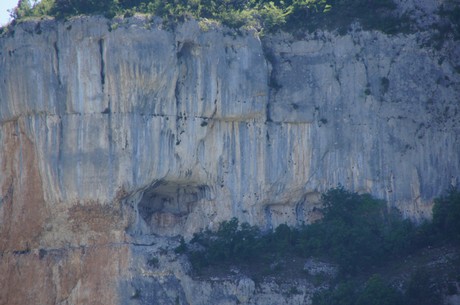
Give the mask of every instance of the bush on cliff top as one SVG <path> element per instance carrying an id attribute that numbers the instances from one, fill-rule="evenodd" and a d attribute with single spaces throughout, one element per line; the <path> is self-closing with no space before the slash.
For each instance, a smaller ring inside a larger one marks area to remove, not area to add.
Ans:
<path id="1" fill-rule="evenodd" d="M 393 12 L 396 6 L 392 0 L 267 0 L 172 0 L 166 1 L 156 0 L 42 0 L 38 3 L 34 0 L 20 0 L 17 6 L 12 12 L 12 17 L 19 20 L 32 16 L 51 16 L 61 18 L 82 14 L 101 14 L 111 17 L 118 15 L 131 15 L 135 13 L 144 13 L 157 15 L 168 21 L 175 22 L 182 19 L 192 17 L 198 19 L 204 18 L 219 21 L 228 26 L 233 27 L 251 26 L 261 31 L 272 31 L 278 29 L 291 30 L 324 28 L 329 29 L 345 29 L 354 21 L 358 20 L 365 28 L 378 29 L 387 32 L 396 32 L 401 26 L 401 20 L 395 18 Z"/>

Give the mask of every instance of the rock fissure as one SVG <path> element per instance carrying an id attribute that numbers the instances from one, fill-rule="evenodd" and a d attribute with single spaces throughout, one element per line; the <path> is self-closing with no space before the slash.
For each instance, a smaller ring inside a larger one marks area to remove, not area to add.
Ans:
<path id="1" fill-rule="evenodd" d="M 102 93 L 104 93 L 105 79 L 105 69 L 104 50 L 104 40 L 102 39 L 101 38 L 98 42 L 99 46 L 100 58 L 100 77 L 101 87 Z"/>
<path id="2" fill-rule="evenodd" d="M 56 42 L 54 42 L 53 45 L 55 60 L 56 65 L 55 70 L 55 74 L 57 75 L 58 85 L 61 86 L 62 86 L 62 82 L 60 72 L 60 63 L 59 52 L 58 43 Z"/>

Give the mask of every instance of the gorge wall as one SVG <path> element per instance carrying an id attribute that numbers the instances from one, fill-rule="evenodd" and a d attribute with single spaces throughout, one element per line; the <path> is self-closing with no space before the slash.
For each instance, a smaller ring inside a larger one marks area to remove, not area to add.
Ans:
<path id="1" fill-rule="evenodd" d="M 407 217 L 418 219 L 430 216 L 432 201 L 450 186 L 460 186 L 460 49 L 457 41 L 446 41 L 440 50 L 430 47 L 430 33 L 387 35 L 354 27 L 346 36 L 320 31 L 298 38 L 282 32 L 259 39 L 252 31 L 240 34 L 211 24 L 205 31 L 194 21 L 187 22 L 172 30 L 163 28 L 160 20 L 136 16 L 131 18 L 109 20 L 99 17 L 79 17 L 63 22 L 51 20 L 30 21 L 19 24 L 0 41 L 0 304 L 81 304 L 148 304 L 148 300 L 157 300 L 158 304 L 249 304 L 308 303 L 308 293 L 285 298 L 264 286 L 256 288 L 249 278 L 217 282 L 195 281 L 187 274 L 187 263 L 171 262 L 173 254 L 166 251 L 159 261 L 163 268 L 148 270 L 144 262 L 153 253 L 164 251 L 178 240 L 166 238 L 181 235 L 188 237 L 202 228 L 215 228 L 222 221 L 233 217 L 269 229 L 283 223 L 297 225 L 315 220 L 321 192 L 340 184 L 353 191 L 370 193 L 396 207 Z M 146 286 L 156 291 L 137 299 L 137 293 Z"/>

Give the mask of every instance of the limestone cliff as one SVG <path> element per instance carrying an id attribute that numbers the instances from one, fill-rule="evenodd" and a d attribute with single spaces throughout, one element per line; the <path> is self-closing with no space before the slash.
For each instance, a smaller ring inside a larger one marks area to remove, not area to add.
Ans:
<path id="1" fill-rule="evenodd" d="M 450 185 L 459 186 L 460 170 L 460 49 L 457 41 L 446 41 L 440 51 L 425 45 L 430 38 L 429 33 L 388 36 L 379 32 L 362 31 L 357 25 L 346 35 L 318 31 L 300 38 L 283 33 L 260 38 L 250 32 L 239 35 L 220 27 L 211 27 L 204 32 L 193 20 L 172 30 L 163 28 L 160 20 L 138 17 L 110 21 L 99 17 L 79 17 L 63 22 L 48 20 L 24 22 L 0 40 L 0 249 L 1 253 L 0 304 L 65 304 L 126 304 L 158 299 L 160 304 L 194 304 L 277 303 L 308 304 L 310 295 L 306 291 L 286 297 L 244 278 L 224 280 L 217 283 L 191 280 L 185 263 L 169 263 L 173 254 L 161 252 L 173 241 L 155 236 L 190 235 L 202 228 L 214 228 L 219 222 L 234 217 L 268 229 L 283 223 L 294 225 L 315 220 L 320 193 L 339 184 L 351 190 L 370 193 L 397 207 L 410 218 L 429 217 L 432 200 Z M 147 271 L 145 263 L 151 253 L 163 253 L 159 262 L 167 267 Z M 145 298 L 138 297 L 142 287 Z"/>

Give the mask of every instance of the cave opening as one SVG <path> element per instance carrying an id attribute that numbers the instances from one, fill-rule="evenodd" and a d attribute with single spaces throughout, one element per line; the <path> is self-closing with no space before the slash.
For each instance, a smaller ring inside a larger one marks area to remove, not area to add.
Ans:
<path id="1" fill-rule="evenodd" d="M 173 236 L 181 233 L 188 216 L 199 201 L 204 199 L 210 200 L 210 189 L 207 185 L 166 181 L 161 180 L 153 184 L 144 191 L 137 205 L 138 217 L 137 232 L 141 234 L 156 234 L 160 235 Z"/>

